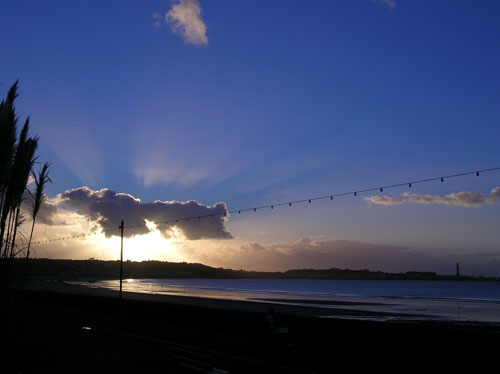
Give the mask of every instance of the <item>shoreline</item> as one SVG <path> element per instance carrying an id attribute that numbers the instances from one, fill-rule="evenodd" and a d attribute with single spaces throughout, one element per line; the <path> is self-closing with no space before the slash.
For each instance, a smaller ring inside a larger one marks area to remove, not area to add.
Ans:
<path id="1" fill-rule="evenodd" d="M 356 314 L 360 316 L 381 316 L 388 315 L 405 317 L 404 315 L 395 313 L 391 314 L 345 309 L 337 309 L 287 304 L 277 303 L 272 300 L 261 299 L 235 300 L 219 298 L 164 294 L 157 294 L 123 291 L 123 298 L 125 300 L 172 304 L 183 306 L 258 313 L 266 313 L 269 307 L 279 308 L 280 312 L 284 314 L 296 316 L 313 318 L 328 317 Z M 72 294 L 86 296 L 94 296 L 110 298 L 117 300 L 119 296 L 119 291 L 98 287 L 91 287 L 79 284 L 71 284 L 64 281 L 58 281 L 54 282 L 37 282 L 28 288 L 31 291 L 54 292 L 65 294 Z M 356 303 L 347 303 L 343 305 L 356 305 Z"/>
<path id="2" fill-rule="evenodd" d="M 26 289 L 21 295 L 15 319 L 11 325 L 14 341 L 21 345 L 12 345 L 12 359 L 19 363 L 24 373 L 57 372 L 87 372 L 114 372 L 119 368 L 123 373 L 141 372 L 169 368 L 174 372 L 192 372 L 178 370 L 179 360 L 187 354 L 215 367 L 237 373 L 274 372 L 332 372 L 332 368 L 349 367 L 351 371 L 379 368 L 398 370 L 409 362 L 424 369 L 431 365 L 444 368 L 493 361 L 500 332 L 500 328 L 478 324 L 457 324 L 442 322 L 407 322 L 395 321 L 381 322 L 361 320 L 343 319 L 343 309 L 334 310 L 338 315 L 331 318 L 319 318 L 316 313 L 325 309 L 247 301 L 208 299 L 183 296 L 125 293 L 121 308 L 116 291 L 67 285 L 61 282 L 39 283 Z M 281 324 L 289 327 L 290 347 L 275 354 L 269 351 L 268 328 L 265 315 L 269 306 L 275 307 Z M 56 351 L 58 359 L 52 360 Z"/>
<path id="3" fill-rule="evenodd" d="M 277 291 L 270 287 L 269 291 L 241 288 L 239 286 L 227 288 L 222 284 L 216 284 L 215 288 L 205 284 L 200 288 L 198 283 L 184 285 L 185 280 L 176 280 L 182 283 L 165 284 L 165 288 L 151 287 L 147 281 L 145 287 L 139 280 L 126 280 L 124 284 L 124 296 L 139 300 L 163 301 L 190 305 L 262 312 L 271 306 L 282 309 L 289 314 L 317 317 L 372 320 L 376 321 L 427 322 L 500 326 L 500 302 L 496 300 L 487 303 L 483 300 L 429 297 L 391 297 L 332 295 L 314 294 L 310 295 L 289 293 L 288 291 Z M 64 283 L 59 283 L 59 288 L 72 287 L 84 287 L 79 292 L 100 294 L 118 291 L 117 284 L 105 284 L 68 281 Z M 57 283 L 45 283 L 46 287 L 51 288 Z"/>

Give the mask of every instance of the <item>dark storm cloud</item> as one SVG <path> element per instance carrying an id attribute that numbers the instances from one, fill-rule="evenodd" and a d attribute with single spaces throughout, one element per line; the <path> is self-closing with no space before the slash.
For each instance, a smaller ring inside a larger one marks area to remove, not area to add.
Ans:
<path id="1" fill-rule="evenodd" d="M 36 218 L 37 223 L 40 223 L 50 225 L 56 225 L 65 224 L 64 220 L 59 217 L 57 205 L 45 195 L 44 196 L 43 202 L 41 205 Z M 21 208 L 27 219 L 30 220 L 32 215 L 33 207 L 33 197 L 30 192 L 26 191 L 23 196 L 22 206 Z"/>
<path id="2" fill-rule="evenodd" d="M 152 222 L 164 222 L 158 228 L 165 236 L 169 237 L 169 231 L 174 226 L 181 230 L 187 239 L 194 240 L 207 238 L 216 239 L 231 239 L 232 235 L 224 225 L 225 219 L 224 215 L 227 211 L 225 204 L 221 202 L 211 206 L 205 206 L 196 201 L 179 202 L 175 201 L 156 201 L 152 203 L 143 203 L 138 199 L 129 194 L 115 192 L 109 189 L 103 189 L 95 191 L 85 187 L 69 190 L 58 196 L 69 207 L 77 210 L 77 213 L 87 217 L 92 222 L 98 225 L 104 230 L 110 230 L 118 228 L 123 218 L 126 226 L 138 226 L 125 229 L 125 237 L 149 233 L 150 229 L 145 226 L 145 220 Z M 191 217 L 208 216 L 215 215 L 211 217 L 197 218 L 175 222 L 174 220 Z M 106 236 L 119 235 L 118 230 L 106 232 Z M 166 228 L 165 221 L 171 222 Z"/>

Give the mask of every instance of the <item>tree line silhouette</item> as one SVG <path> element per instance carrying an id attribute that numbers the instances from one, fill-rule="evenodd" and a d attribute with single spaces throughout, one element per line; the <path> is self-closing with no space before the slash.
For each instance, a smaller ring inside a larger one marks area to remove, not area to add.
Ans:
<path id="1" fill-rule="evenodd" d="M 296 269 L 274 272 L 239 270 L 221 267 L 217 268 L 197 263 L 179 263 L 148 260 L 139 262 L 129 261 L 124 262 L 123 269 L 125 278 L 143 279 L 191 279 L 195 278 L 210 279 L 309 279 L 326 280 L 449 280 L 472 281 L 498 281 L 500 278 L 450 275 L 441 275 L 434 272 L 412 271 L 401 273 L 391 273 L 378 271 L 331 268 L 327 269 Z M 80 260 L 58 259 L 30 258 L 29 260 L 21 259 L 14 259 L 11 263 L 12 268 L 22 268 L 23 275 L 35 281 L 41 279 L 57 281 L 72 280 L 90 281 L 109 280 L 118 280 L 120 264 L 118 260 L 98 260 L 94 259 Z M 0 259 L 0 272 L 2 271 L 5 261 Z"/>

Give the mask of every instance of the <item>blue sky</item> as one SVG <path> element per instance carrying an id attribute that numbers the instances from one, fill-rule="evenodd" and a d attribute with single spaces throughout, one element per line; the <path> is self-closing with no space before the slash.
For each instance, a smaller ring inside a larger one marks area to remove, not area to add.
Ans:
<path id="1" fill-rule="evenodd" d="M 0 86 L 3 96 L 9 85 L 19 78 L 21 95 L 17 105 L 20 117 L 32 116 L 32 130 L 41 136 L 40 157 L 52 162 L 50 197 L 84 186 L 95 191 L 104 188 L 129 194 L 144 202 L 197 200 L 206 206 L 225 201 L 229 210 L 445 174 L 499 166 L 500 103 L 500 3 L 489 1 L 374 1 L 370 0 L 342 1 L 162 1 L 85 1 L 19 1 L 0 4 L 0 28 L 4 36 Z M 306 237 L 321 242 L 340 239 L 419 251 L 448 263 L 451 273 L 459 255 L 475 257 L 474 272 L 491 273 L 499 261 L 499 202 L 494 199 L 473 206 L 460 203 L 411 203 L 384 205 L 358 197 L 340 199 L 332 205 L 318 204 L 281 211 L 229 218 L 226 225 L 235 239 L 205 243 L 206 254 L 195 239 L 182 242 L 194 249 L 174 258 L 250 268 L 258 263 L 240 256 L 248 243 L 259 243 L 268 250 L 277 243 L 288 245 Z M 487 196 L 500 184 L 499 172 L 473 177 L 377 194 L 398 197 L 404 192 L 441 197 L 466 191 Z M 232 263 L 221 263 L 209 252 L 226 246 L 240 250 Z M 51 257 L 86 257 L 89 251 L 43 248 Z M 289 258 L 289 265 L 276 263 L 276 268 L 298 267 L 304 262 Z M 445 265 L 435 265 L 435 270 L 446 271 Z M 333 254 L 327 266 L 337 265 Z M 61 226 L 52 235 L 65 232 Z M 404 269 L 396 264 L 388 270 Z M 344 266 L 364 266 L 353 262 Z"/>

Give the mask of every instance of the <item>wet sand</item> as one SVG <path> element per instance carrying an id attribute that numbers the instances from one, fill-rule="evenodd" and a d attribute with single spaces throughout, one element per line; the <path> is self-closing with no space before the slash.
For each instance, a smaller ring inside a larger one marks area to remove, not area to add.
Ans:
<path id="1" fill-rule="evenodd" d="M 349 309 L 349 307 L 372 306 L 377 304 L 354 301 L 329 301 L 323 303 L 317 300 L 313 301 L 319 305 L 324 304 L 330 306 L 339 306 L 339 309 L 331 308 L 325 309 L 320 306 L 316 307 L 311 305 L 303 306 L 299 304 L 306 304 L 306 300 L 295 299 L 255 298 L 248 300 L 244 298 L 233 299 L 165 294 L 152 294 L 140 292 L 129 292 L 123 291 L 123 298 L 127 300 L 156 302 L 161 303 L 167 303 L 192 307 L 219 309 L 261 313 L 266 313 L 269 307 L 277 308 L 284 314 L 305 317 L 324 317 L 353 315 L 358 316 L 408 316 L 405 314 L 375 312 L 357 309 Z M 75 294 L 118 298 L 118 292 L 110 289 L 98 287 L 93 287 L 91 282 L 84 285 L 77 283 L 58 282 L 39 282 L 30 286 L 30 290 L 57 292 Z"/>
<path id="2" fill-rule="evenodd" d="M 56 282 L 52 284 L 41 283 L 24 292 L 19 298 L 16 315 L 10 327 L 10 335 L 1 342 L 10 344 L 7 352 L 13 372 L 33 373 L 44 372 L 135 372 L 214 372 L 213 368 L 234 372 L 331 372 L 339 370 L 346 372 L 380 368 L 386 371 L 400 371 L 406 369 L 433 370 L 470 367 L 475 368 L 495 360 L 500 330 L 496 327 L 466 324 L 379 322 L 330 318 L 319 318 L 322 308 L 302 307 L 298 305 L 274 305 L 281 325 L 289 327 L 288 344 L 269 342 L 269 331 L 265 316 L 269 303 L 173 296 L 126 293 L 121 308 L 115 291 L 87 288 Z M 346 309 L 340 309 L 334 313 L 346 313 Z"/>

